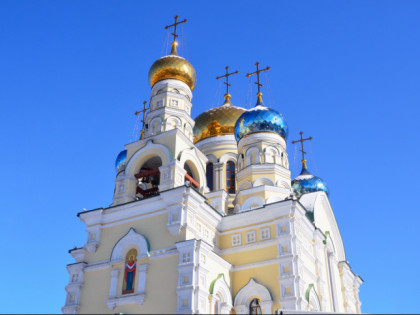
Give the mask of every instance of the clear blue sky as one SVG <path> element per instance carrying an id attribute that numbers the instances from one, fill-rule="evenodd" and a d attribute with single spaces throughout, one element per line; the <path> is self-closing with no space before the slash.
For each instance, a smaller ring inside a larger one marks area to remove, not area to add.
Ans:
<path id="1" fill-rule="evenodd" d="M 416 169 L 419 161 L 420 51 L 420 1 L 241 1 L 227 3 L 212 1 L 0 1 L 0 134 L 2 175 L 0 183 L 0 207 L 2 215 L 1 242 L 1 313 L 58 313 L 63 305 L 68 277 L 65 265 L 74 261 L 66 250 L 84 244 L 86 236 L 83 225 L 76 216 L 78 211 L 109 205 L 112 201 L 115 174 L 114 162 L 117 155 L 130 140 L 135 123 L 134 113 L 151 92 L 146 78 L 150 65 L 165 52 L 168 33 L 164 28 L 176 14 L 190 21 L 181 29 L 180 54 L 188 58 L 197 71 L 198 80 L 193 100 L 193 117 L 213 106 L 221 104 L 223 92 L 214 77 L 223 74 L 226 65 L 241 73 L 232 80 L 232 103 L 247 108 L 255 102 L 255 96 L 249 99 L 249 80 L 243 75 L 254 70 L 254 62 L 273 68 L 263 79 L 264 102 L 282 112 L 289 125 L 291 139 L 296 139 L 300 130 L 314 138 L 309 148 L 308 165 L 310 170 L 327 181 L 331 192 L 331 201 L 342 235 L 348 260 L 353 270 L 365 280 L 360 292 L 363 313 L 420 313 L 418 283 L 420 276 L 418 188 Z M 289 140 L 288 149 L 293 176 L 299 172 L 299 158 Z"/>

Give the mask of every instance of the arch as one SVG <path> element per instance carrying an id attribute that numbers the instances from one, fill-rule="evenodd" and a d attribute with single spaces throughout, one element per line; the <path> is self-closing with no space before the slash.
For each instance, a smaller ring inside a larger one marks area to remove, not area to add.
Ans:
<path id="1" fill-rule="evenodd" d="M 290 184 L 285 181 L 280 179 L 280 180 L 277 181 L 276 186 L 279 187 L 289 189 L 291 189 Z"/>
<path id="2" fill-rule="evenodd" d="M 259 164 L 260 162 L 260 152 L 259 148 L 255 147 L 250 147 L 246 152 L 246 166 L 253 164 Z"/>
<path id="3" fill-rule="evenodd" d="M 270 147 L 266 147 L 264 150 L 264 158 L 265 156 L 264 162 L 267 163 L 275 163 L 276 161 L 276 156 L 280 155 L 279 154 L 278 150 L 275 148 L 271 146 Z"/>
<path id="4" fill-rule="evenodd" d="M 218 160 L 222 163 L 225 163 L 230 160 L 231 161 L 235 162 L 236 164 L 237 160 L 237 154 L 236 154 L 229 152 L 227 153 L 226 153 Z"/>
<path id="5" fill-rule="evenodd" d="M 161 132 L 162 124 L 162 118 L 160 117 L 156 117 L 152 119 L 149 125 L 149 129 L 148 127 L 149 133 L 151 135 L 156 135 L 156 134 Z"/>
<path id="6" fill-rule="evenodd" d="M 122 261 L 124 256 L 125 251 L 130 247 L 137 247 L 139 251 L 139 255 L 136 259 L 141 259 L 149 256 L 150 247 L 147 239 L 142 235 L 138 233 L 132 228 L 130 228 L 129 232 L 118 241 L 114 247 L 112 251 L 111 258 L 110 257 L 111 262 L 115 262 Z"/>
<path id="7" fill-rule="evenodd" d="M 163 145 L 159 144 L 154 144 L 150 139 L 146 145 L 135 153 L 130 159 L 126 167 L 125 171 L 125 175 L 129 175 L 134 176 L 138 170 L 138 166 L 141 165 L 150 158 L 154 156 L 159 156 L 162 161 L 162 165 L 167 165 L 172 160 L 172 156 L 169 150 Z"/>
<path id="8" fill-rule="evenodd" d="M 195 148 L 192 148 L 188 149 L 184 149 L 184 150 L 180 152 L 179 157 L 180 164 L 184 166 L 187 161 L 188 165 L 191 169 L 194 175 L 194 179 L 199 183 L 201 188 L 204 185 L 205 181 L 204 182 L 205 174 L 205 169 L 203 164 L 200 160 L 196 153 Z"/>
<path id="9" fill-rule="evenodd" d="M 228 285 L 226 282 L 223 274 L 219 274 L 218 277 L 213 280 L 210 285 L 209 291 L 211 295 L 210 296 L 211 309 L 215 312 L 213 313 L 229 314 L 232 308 L 233 304 L 231 293 Z M 217 310 L 214 308 L 217 304 Z"/>
<path id="10" fill-rule="evenodd" d="M 237 314 L 241 314 L 248 313 L 250 302 L 256 298 L 261 302 L 260 305 L 264 314 L 271 314 L 273 302 L 269 290 L 264 286 L 258 283 L 252 278 L 251 278 L 247 284 L 239 290 L 235 298 L 234 303 L 234 309 Z"/>
<path id="11" fill-rule="evenodd" d="M 243 203 L 242 210 L 242 211 L 247 210 L 249 210 L 261 207 L 264 205 L 264 201 L 261 197 L 255 196 L 253 196 L 249 198 Z"/>
<path id="12" fill-rule="evenodd" d="M 215 155 L 211 154 L 210 154 L 206 155 L 206 156 L 210 163 L 211 161 L 213 164 L 218 163 L 218 160 Z"/>
<path id="13" fill-rule="evenodd" d="M 253 186 L 254 187 L 265 185 L 272 186 L 274 186 L 274 184 L 272 180 L 268 178 L 258 178 L 258 179 L 254 181 Z"/>
<path id="14" fill-rule="evenodd" d="M 165 122 L 165 131 L 171 130 L 177 128 L 181 129 L 182 125 L 181 121 L 178 117 L 172 116 L 171 116 L 167 118 Z"/>
<path id="15" fill-rule="evenodd" d="M 238 189 L 239 191 L 247 189 L 252 188 L 252 183 L 250 181 L 246 181 L 242 183 Z"/>
<path id="16" fill-rule="evenodd" d="M 307 310 L 310 311 L 321 311 L 321 305 L 317 294 L 314 288 L 314 286 L 311 282 L 311 284 L 309 284 L 308 288 L 305 293 L 305 299 L 306 299 L 308 303 Z"/>

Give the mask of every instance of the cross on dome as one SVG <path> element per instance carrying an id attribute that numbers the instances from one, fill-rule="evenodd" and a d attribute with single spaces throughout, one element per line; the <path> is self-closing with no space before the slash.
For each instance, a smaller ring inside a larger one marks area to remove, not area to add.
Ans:
<path id="1" fill-rule="evenodd" d="M 305 154 L 308 153 L 304 151 L 304 141 L 309 141 L 313 139 L 314 138 L 310 137 L 305 139 L 303 137 L 303 133 L 302 131 L 298 134 L 300 134 L 300 138 L 301 139 L 290 142 L 293 144 L 300 142 L 301 144 L 301 149 L 298 150 L 301 152 L 302 152 L 302 168 L 305 169 L 307 168 L 306 163 Z"/>
<path id="2" fill-rule="evenodd" d="M 238 70 L 234 71 L 236 72 L 229 73 L 228 71 L 229 67 L 227 66 L 225 67 L 226 71 L 226 74 L 221 76 L 216 77 L 217 80 L 224 77 L 226 78 L 226 81 L 222 83 L 226 84 L 226 92 L 225 97 L 224 95 L 226 101 L 225 104 L 230 103 L 231 94 L 230 96 L 229 91 L 229 86 L 232 86 L 229 83 L 229 76 L 233 75 L 238 73 Z"/>
<path id="3" fill-rule="evenodd" d="M 143 119 L 141 120 L 142 124 L 141 135 L 140 139 L 142 139 L 144 136 L 145 119 L 145 115 L 146 111 L 150 109 L 150 106 L 146 108 L 147 101 L 144 101 L 143 104 L 144 107 L 143 110 L 137 111 L 134 113 L 136 116 L 140 114 L 141 112 L 143 115 Z"/>
<path id="4" fill-rule="evenodd" d="M 177 21 L 179 16 L 177 14 L 174 18 L 175 20 L 174 24 L 169 25 L 165 26 L 165 30 L 166 29 L 173 27 L 174 27 L 174 31 L 175 32 L 171 33 L 174 37 L 173 41 L 172 46 L 171 54 L 173 55 L 177 55 L 176 47 L 177 45 L 176 38 L 180 36 L 178 35 L 177 34 L 177 25 L 188 22 L 187 21 L 187 19 L 185 19 L 182 21 Z"/>
<path id="5" fill-rule="evenodd" d="M 258 88 L 257 99 L 257 105 L 263 105 L 262 98 L 262 94 L 260 90 L 260 89 L 263 85 L 260 83 L 260 79 L 259 75 L 261 72 L 270 70 L 270 68 L 268 65 L 267 67 L 263 69 L 259 69 L 259 62 L 256 62 L 255 66 L 256 64 L 257 71 L 254 71 L 256 72 L 246 74 L 246 77 L 249 77 L 256 74 L 257 76 L 257 82 L 254 83 L 257 84 Z"/>

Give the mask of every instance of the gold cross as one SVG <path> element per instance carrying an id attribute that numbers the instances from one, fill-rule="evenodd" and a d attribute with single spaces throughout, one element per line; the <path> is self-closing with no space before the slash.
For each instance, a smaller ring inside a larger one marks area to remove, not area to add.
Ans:
<path id="1" fill-rule="evenodd" d="M 229 86 L 231 86 L 228 81 L 229 76 L 233 75 L 238 73 L 238 70 L 234 72 L 230 73 L 228 71 L 228 66 L 225 67 L 226 71 L 226 74 L 221 76 L 216 77 L 217 80 L 224 77 L 226 78 L 226 82 L 222 82 L 225 84 L 226 84 L 226 89 L 225 100 L 228 101 L 229 101 L 231 97 L 229 93 Z"/>
<path id="2" fill-rule="evenodd" d="M 175 19 L 175 23 L 174 24 L 165 26 L 165 29 L 167 29 L 171 27 L 174 27 L 174 33 L 170 33 L 174 36 L 174 40 L 172 41 L 176 42 L 176 38 L 179 36 L 176 34 L 177 25 L 181 24 L 182 23 L 186 23 L 187 21 L 187 19 L 185 19 L 182 21 L 178 22 L 177 20 L 179 16 L 177 15 L 173 18 Z"/>
<path id="3" fill-rule="evenodd" d="M 300 142 L 301 144 L 301 149 L 298 151 L 302 152 L 302 160 L 303 168 L 307 168 L 306 163 L 305 156 L 306 152 L 304 150 L 304 141 L 309 141 L 313 139 L 314 138 L 310 137 L 305 139 L 303 137 L 303 133 L 301 130 L 300 135 L 300 140 L 293 141 L 290 143 L 294 144 Z"/>
<path id="4" fill-rule="evenodd" d="M 270 70 L 270 67 L 268 66 L 264 69 L 259 70 L 259 62 L 256 62 L 257 71 L 252 73 L 246 74 L 246 77 L 249 77 L 255 74 L 257 74 L 257 82 L 254 83 L 257 84 L 258 88 L 258 94 L 256 95 L 260 94 L 262 95 L 260 91 L 260 87 L 264 86 L 261 83 L 260 85 L 260 80 L 259 76 L 260 72 L 266 71 Z"/>
<path id="5" fill-rule="evenodd" d="M 140 114 L 141 113 L 143 113 L 143 119 L 141 120 L 142 124 L 141 136 L 140 139 L 142 139 L 144 135 L 145 119 L 145 115 L 146 111 L 150 109 L 150 107 L 146 108 L 147 101 L 144 101 L 143 104 L 144 105 L 144 109 L 139 111 L 137 111 L 134 113 L 136 116 Z"/>

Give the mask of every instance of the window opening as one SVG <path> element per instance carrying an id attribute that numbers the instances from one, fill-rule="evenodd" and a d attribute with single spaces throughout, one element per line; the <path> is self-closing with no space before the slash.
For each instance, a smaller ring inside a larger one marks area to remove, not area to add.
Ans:
<path id="1" fill-rule="evenodd" d="M 162 164 L 161 157 L 155 156 L 146 161 L 141 167 L 139 171 L 135 176 L 138 180 L 138 184 L 136 192 L 136 196 L 140 198 L 146 198 L 158 195 L 159 194 L 160 174 L 159 168 Z"/>
<path id="2" fill-rule="evenodd" d="M 226 191 L 230 194 L 234 194 L 236 190 L 235 189 L 235 163 L 232 161 L 228 161 L 226 165 Z"/>
<path id="3" fill-rule="evenodd" d="M 213 163 L 208 163 L 206 167 L 206 175 L 207 185 L 211 192 L 214 188 L 213 185 Z"/>
<path id="4" fill-rule="evenodd" d="M 184 165 L 184 169 L 186 170 L 185 179 L 185 180 L 190 182 L 193 187 L 198 188 L 199 188 L 199 183 L 195 180 L 193 171 L 189 164 L 186 162 Z"/>

